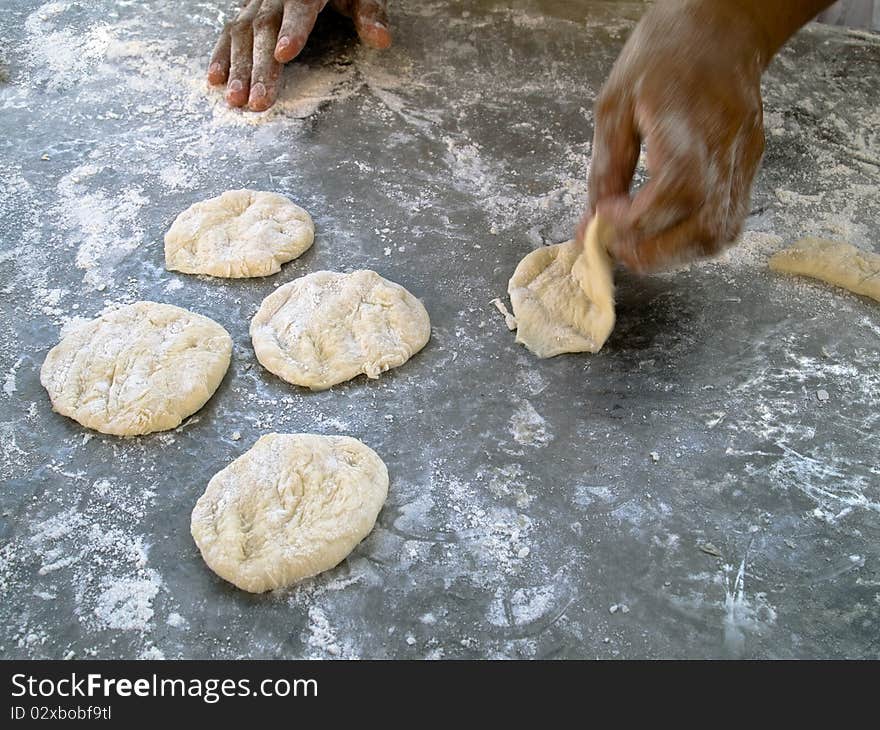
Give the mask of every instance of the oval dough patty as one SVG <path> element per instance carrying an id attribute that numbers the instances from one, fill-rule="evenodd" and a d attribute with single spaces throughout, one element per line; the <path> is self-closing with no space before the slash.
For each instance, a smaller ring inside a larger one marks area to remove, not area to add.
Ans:
<path id="1" fill-rule="evenodd" d="M 211 319 L 172 305 L 142 301 L 109 312 L 75 329 L 48 353 L 40 374 L 41 383 L 47 390 L 56 411 L 100 432 L 115 435 L 138 435 L 174 428 L 204 405 L 219 385 L 229 365 L 233 342 L 225 329 Z"/>
<path id="2" fill-rule="evenodd" d="M 430 336 L 430 320 L 422 303 L 405 289 L 369 270 L 358 270 L 347 274 L 319 271 L 300 278 L 280 287 L 265 299 L 251 323 L 250 332 L 257 358 L 264 367 L 290 383 L 320 390 L 363 374 L 373 379 L 388 369 L 401 365 L 426 344 Z"/>
<path id="3" fill-rule="evenodd" d="M 190 531 L 207 565 L 221 577 L 244 590 L 257 593 L 285 586 L 330 569 L 342 561 L 372 529 L 387 495 L 389 481 L 386 466 L 373 450 L 352 437 L 272 433 L 261 437 L 252 448 L 215 475 L 193 509 Z"/>
<path id="4" fill-rule="evenodd" d="M 610 233 L 598 217 L 594 217 L 587 231 L 583 242 L 574 240 L 561 244 L 541 248 L 529 254 L 521 260 L 509 282 L 508 290 L 517 324 L 517 340 L 539 357 L 544 358 L 571 352 L 598 352 L 609 336 L 615 324 L 613 267 L 603 242 Z"/>
<path id="5" fill-rule="evenodd" d="M 770 268 L 777 271 L 813 277 L 847 289 L 853 292 L 880 301 L 880 254 L 860 249 L 850 244 L 811 237 L 807 237 L 799 241 L 789 248 L 776 253 L 769 261 Z"/>
<path id="6" fill-rule="evenodd" d="M 280 194 L 248 190 L 233 190 L 193 205 L 178 216 L 165 236 L 165 268 L 191 274 L 206 274 L 218 277 L 237 278 L 258 277 L 278 273 L 282 264 L 299 256 L 313 244 L 314 226 L 309 213 Z"/>

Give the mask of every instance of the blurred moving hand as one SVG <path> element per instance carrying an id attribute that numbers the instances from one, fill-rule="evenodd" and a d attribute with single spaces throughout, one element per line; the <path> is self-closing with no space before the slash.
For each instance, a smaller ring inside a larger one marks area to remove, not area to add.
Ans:
<path id="1" fill-rule="evenodd" d="M 787 38 L 830 2 L 819 0 L 660 0 L 641 19 L 622 51 L 596 103 L 593 154 L 589 184 L 589 211 L 582 225 L 598 211 L 617 231 L 610 253 L 626 267 L 639 273 L 656 270 L 700 257 L 715 255 L 739 236 L 749 209 L 751 188 L 763 154 L 764 142 L 760 80 L 764 69 Z M 643 142 L 646 148 L 649 181 L 633 196 L 629 192 Z"/>

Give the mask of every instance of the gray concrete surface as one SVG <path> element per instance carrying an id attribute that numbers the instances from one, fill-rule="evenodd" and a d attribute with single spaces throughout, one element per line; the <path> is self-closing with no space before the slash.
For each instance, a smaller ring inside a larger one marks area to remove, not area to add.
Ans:
<path id="1" fill-rule="evenodd" d="M 3 291 L 0 348 L 0 654 L 4 657 L 879 657 L 880 653 L 880 309 L 876 303 L 818 283 L 776 276 L 765 268 L 769 254 L 804 234 L 825 235 L 879 251 L 880 36 L 813 25 L 800 34 L 776 61 L 764 81 L 768 150 L 742 243 L 721 259 L 656 277 L 618 276 L 618 326 L 603 352 L 538 361 L 516 343 L 492 305 L 520 258 L 535 247 L 567 239 L 584 205 L 594 97 L 642 6 L 636 2 L 392 2 L 396 45 L 384 54 L 360 49 L 350 34 L 325 23 L 301 61 L 289 69 L 280 109 L 261 118 L 227 111 L 200 81 L 225 2 L 16 2 L 0 7 L 0 57 L 9 79 L 0 86 L 0 285 Z M 337 569 L 291 590 L 251 597 L 224 583 L 205 567 L 189 535 L 189 513 L 211 475 L 272 430 L 350 434 L 377 449 L 391 471 L 391 492 L 374 533 Z M 175 431 L 131 440 L 100 436 L 52 412 L 37 371 L 60 330 L 113 304 L 141 299 L 174 303 L 215 318 L 234 335 L 233 364 L 212 401 Z M 249 319 L 272 288 L 313 270 L 370 267 L 421 296 L 433 319 L 433 340 L 413 361 L 373 382 L 362 378 L 322 393 L 306 393 L 269 375 L 255 362 L 247 332 Z M 317 225 L 315 246 L 266 280 L 220 281 L 166 272 L 161 238 L 176 214 L 193 202 L 239 186 L 281 191 L 311 211 Z"/>

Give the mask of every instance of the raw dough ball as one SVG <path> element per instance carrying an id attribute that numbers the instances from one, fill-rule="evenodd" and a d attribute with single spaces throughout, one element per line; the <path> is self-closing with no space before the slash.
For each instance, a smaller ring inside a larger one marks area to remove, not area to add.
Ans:
<path id="1" fill-rule="evenodd" d="M 208 566 L 221 577 L 247 591 L 257 593 L 285 586 L 330 569 L 342 561 L 371 531 L 387 495 L 389 481 L 386 466 L 373 450 L 352 437 L 272 433 L 261 437 L 252 448 L 215 475 L 193 509 L 190 531 Z"/>
<path id="2" fill-rule="evenodd" d="M 777 271 L 813 277 L 847 289 L 855 293 L 880 301 L 880 255 L 862 250 L 850 244 L 809 237 L 797 242 L 790 248 L 777 253 L 769 261 L 770 268 Z"/>
<path id="3" fill-rule="evenodd" d="M 194 204 L 178 216 L 165 236 L 165 268 L 191 274 L 206 274 L 218 277 L 239 278 L 266 276 L 280 271 L 281 265 L 299 256 L 313 244 L 314 226 L 308 213 L 282 195 L 249 190 L 233 190 L 211 199 Z"/>
<path id="4" fill-rule="evenodd" d="M 430 320 L 422 303 L 405 289 L 369 270 L 359 270 L 346 274 L 324 271 L 315 272 L 280 287 L 265 299 L 251 323 L 250 332 L 257 358 L 264 367 L 288 382 L 320 391 L 364 373 L 373 379 L 388 369 L 401 365 L 426 344 L 430 336 Z"/>
<path id="5" fill-rule="evenodd" d="M 172 305 L 141 301 L 104 314 L 74 330 L 49 352 L 41 369 L 41 382 L 47 390 L 56 411 L 102 433 L 118 435 L 138 435 L 175 428 L 182 420 L 202 407 L 218 387 L 229 365 L 233 342 L 225 329 L 211 319 Z"/>
<path id="6" fill-rule="evenodd" d="M 569 352 L 598 352 L 609 336 L 615 324 L 613 268 L 604 243 L 611 231 L 595 216 L 587 231 L 584 242 L 572 241 L 535 250 L 522 259 L 509 282 L 508 290 L 517 324 L 517 340 L 539 357 L 546 358 Z"/>

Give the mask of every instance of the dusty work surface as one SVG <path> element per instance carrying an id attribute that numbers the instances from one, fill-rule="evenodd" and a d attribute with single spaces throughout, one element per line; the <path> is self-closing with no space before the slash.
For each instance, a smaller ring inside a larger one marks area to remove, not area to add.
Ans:
<path id="1" fill-rule="evenodd" d="M 880 657 L 880 305 L 842 291 L 769 273 L 768 255 L 804 234 L 825 235 L 878 251 L 880 211 L 880 39 L 816 26 L 802 33 L 774 65 L 765 82 L 768 149 L 743 244 L 721 260 L 655 278 L 619 277 L 618 327 L 603 352 L 538 361 L 517 344 L 490 300 L 503 295 L 514 265 L 532 248 L 567 239 L 584 203 L 594 96 L 642 6 L 631 3 L 392 2 L 397 45 L 386 53 L 370 52 L 325 27 L 301 63 L 286 70 L 288 86 L 278 110 L 262 117 L 229 112 L 206 94 L 201 78 L 226 2 L 6 2 L 0 10 L 0 49 L 9 79 L 0 86 L 0 221 L 3 327 L 0 342 L 0 627 L 0 655 L 7 657 Z M 191 508 L 212 474 L 270 431 L 344 433 L 361 439 L 385 458 L 391 475 L 390 496 L 373 534 L 336 570 L 291 590 L 255 598 L 226 585 L 205 567 L 188 532 Z M 127 440 L 97 435 L 52 412 L 37 371 L 60 330 L 117 302 L 167 301 L 210 316 L 228 328 L 236 342 L 230 371 L 210 404 L 175 432 Z M 314 394 L 286 385 L 256 364 L 247 332 L 249 319 L 272 288 L 313 270 L 370 267 L 422 297 L 433 319 L 433 337 L 426 349 L 398 371 Z M 285 193 L 311 212 L 318 228 L 314 247 L 272 279 L 226 282 L 169 273 L 163 267 L 162 236 L 177 213 L 198 200 L 241 185 Z"/>

